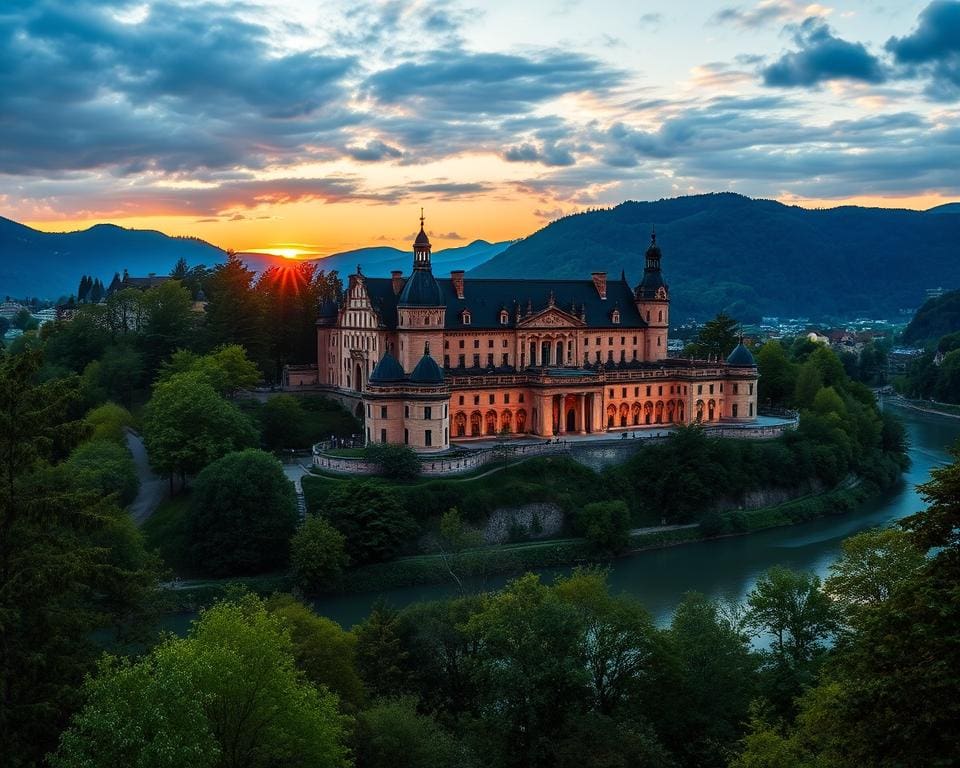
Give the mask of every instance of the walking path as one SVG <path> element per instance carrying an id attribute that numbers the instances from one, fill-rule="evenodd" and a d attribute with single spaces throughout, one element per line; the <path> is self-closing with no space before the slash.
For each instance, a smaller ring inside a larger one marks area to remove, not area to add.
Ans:
<path id="1" fill-rule="evenodd" d="M 133 456 L 140 484 L 137 496 L 128 509 L 134 521 L 138 526 L 147 520 L 167 495 L 167 481 L 155 475 L 150 468 L 145 447 L 139 435 L 130 429 L 126 429 L 126 443 Z"/>

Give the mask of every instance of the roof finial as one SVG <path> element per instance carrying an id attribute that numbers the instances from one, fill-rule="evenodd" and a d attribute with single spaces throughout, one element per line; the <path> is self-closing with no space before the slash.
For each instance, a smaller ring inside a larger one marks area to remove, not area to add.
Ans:
<path id="1" fill-rule="evenodd" d="M 361 264 L 357 264 L 357 275 L 362 275 L 362 266 Z"/>
<path id="2" fill-rule="evenodd" d="M 656 244 L 656 239 L 655 224 L 652 225 L 651 240 L 651 244 L 654 245 Z"/>
<path id="3" fill-rule="evenodd" d="M 424 357 L 429 355 L 429 341 L 425 341 L 424 353 Z"/>
<path id="4" fill-rule="evenodd" d="M 421 229 L 422 230 L 424 226 L 425 217 L 424 216 L 424 210 L 422 206 L 421 208 L 421 213 L 420 217 Z"/>

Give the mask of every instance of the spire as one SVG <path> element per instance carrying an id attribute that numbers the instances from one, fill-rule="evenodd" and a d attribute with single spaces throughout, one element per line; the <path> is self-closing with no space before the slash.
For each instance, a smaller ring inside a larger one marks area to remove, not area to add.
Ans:
<path id="1" fill-rule="evenodd" d="M 424 228 L 425 218 L 421 207 L 420 224 L 420 229 L 413 244 L 414 254 L 414 270 L 431 270 L 430 256 L 431 254 L 431 245 Z"/>

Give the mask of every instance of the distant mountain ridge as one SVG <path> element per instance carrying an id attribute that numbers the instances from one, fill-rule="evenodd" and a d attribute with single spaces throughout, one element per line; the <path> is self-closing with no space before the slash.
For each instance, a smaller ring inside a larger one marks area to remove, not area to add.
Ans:
<path id="1" fill-rule="evenodd" d="M 168 274 L 181 256 L 191 266 L 202 264 L 210 266 L 226 261 L 226 251 L 197 238 L 172 237 L 155 230 L 129 229 L 109 224 L 98 224 L 85 230 L 61 233 L 46 233 L 0 216 L 0 297 L 55 299 L 75 293 L 81 276 L 88 274 L 108 284 L 114 273 L 127 269 L 131 275 Z M 408 275 L 412 264 L 412 252 L 390 247 L 371 247 L 353 250 L 313 260 L 325 270 L 338 270 L 343 277 L 356 270 L 357 263 L 369 276 L 389 276 L 390 269 L 401 269 Z M 433 255 L 433 265 L 438 274 L 451 269 L 471 270 L 511 246 L 511 242 L 492 243 L 479 239 L 468 245 L 436 251 Z M 290 264 L 290 260 L 278 256 L 246 253 L 240 255 L 252 270 L 260 272 L 272 265 Z"/>
<path id="2" fill-rule="evenodd" d="M 109 224 L 98 224 L 85 230 L 62 233 L 45 233 L 0 216 L 0 295 L 53 299 L 76 292 L 80 277 L 85 274 L 100 278 L 107 285 L 114 273 L 127 268 L 132 275 L 167 274 L 182 256 L 190 265 L 219 263 L 227 257 L 224 251 L 204 241 L 194 238 L 172 237 L 154 230 L 128 229 Z"/>
<path id="3" fill-rule="evenodd" d="M 904 331 L 903 338 L 904 343 L 922 345 L 937 340 L 946 335 L 960 331 L 960 290 L 947 292 L 938 297 L 929 299 L 918 311 Z"/>
<path id="4" fill-rule="evenodd" d="M 722 310 L 747 321 L 763 315 L 854 315 L 893 316 L 902 308 L 917 308 L 923 303 L 927 287 L 960 285 L 960 205 L 948 204 L 929 211 L 852 207 L 805 209 L 727 192 L 644 202 L 625 202 L 613 208 L 572 215 L 551 223 L 470 272 L 467 277 L 520 277 L 588 278 L 592 271 L 605 270 L 616 280 L 623 269 L 631 286 L 639 281 L 653 225 L 663 252 L 663 269 L 672 293 L 672 319 L 679 322 L 689 316 L 707 318 Z"/>

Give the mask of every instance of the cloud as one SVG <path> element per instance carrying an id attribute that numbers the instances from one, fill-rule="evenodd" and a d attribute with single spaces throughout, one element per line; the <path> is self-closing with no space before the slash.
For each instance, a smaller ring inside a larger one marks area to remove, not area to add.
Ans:
<path id="1" fill-rule="evenodd" d="M 814 86 L 826 81 L 841 79 L 857 80 L 872 83 L 883 83 L 886 79 L 886 73 L 878 58 L 869 53 L 863 44 L 849 42 L 835 36 L 829 26 L 817 18 L 811 17 L 794 29 L 794 41 L 800 50 L 784 54 L 780 59 L 761 70 L 763 83 L 768 86 L 785 87 Z"/>
<path id="2" fill-rule="evenodd" d="M 420 120 L 444 116 L 505 115 L 525 112 L 540 104 L 567 94 L 608 89 L 622 82 L 624 74 L 592 58 L 575 52 L 550 50 L 528 55 L 451 50 L 430 52 L 423 60 L 411 61 L 374 73 L 367 79 L 364 89 L 371 97 L 386 105 L 403 105 L 415 112 Z"/>
<path id="3" fill-rule="evenodd" d="M 737 6 L 728 6 L 721 9 L 711 17 L 711 23 L 728 23 L 744 28 L 758 28 L 774 23 L 781 23 L 788 20 L 797 20 L 815 16 L 826 16 L 833 10 L 815 3 L 810 4 L 800 0 L 762 0 L 751 7 Z"/>
<path id="4" fill-rule="evenodd" d="M 374 162 L 386 159 L 393 159 L 403 157 L 403 151 L 380 140 L 374 140 L 369 142 L 364 146 L 353 146 L 345 148 L 350 157 L 361 162 Z"/>
<path id="5" fill-rule="evenodd" d="M 435 236 L 437 239 L 441 239 L 457 241 L 461 241 L 466 238 L 454 231 L 446 233 L 442 233 L 434 235 L 431 232 L 431 236 Z"/>
<path id="6" fill-rule="evenodd" d="M 572 165 L 576 162 L 575 158 L 568 148 L 557 143 L 546 142 L 542 146 L 538 147 L 530 143 L 526 143 L 507 148 L 502 155 L 507 162 L 529 162 L 540 163 L 547 166 L 567 166 Z"/>
<path id="7" fill-rule="evenodd" d="M 884 46 L 893 56 L 895 62 L 903 67 L 908 74 L 919 74 L 931 78 L 926 92 L 936 99 L 949 100 L 960 98 L 960 2 L 949 0 L 934 0 L 921 12 L 916 29 L 910 34 L 902 38 L 891 37 Z"/>

